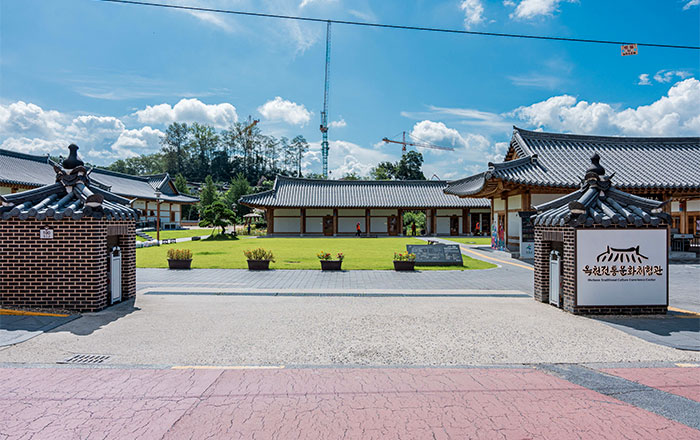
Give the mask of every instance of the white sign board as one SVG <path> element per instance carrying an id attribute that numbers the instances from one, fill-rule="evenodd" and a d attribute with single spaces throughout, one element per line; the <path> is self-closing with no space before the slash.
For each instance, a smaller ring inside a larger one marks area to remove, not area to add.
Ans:
<path id="1" fill-rule="evenodd" d="M 663 229 L 635 229 L 631 230 L 577 230 L 576 235 L 576 252 L 577 306 L 601 306 L 654 305 L 667 305 L 668 250 L 667 245 L 667 231 Z"/>
<path id="2" fill-rule="evenodd" d="M 53 239 L 53 230 L 49 229 L 41 229 L 40 232 L 40 238 L 43 239 Z"/>

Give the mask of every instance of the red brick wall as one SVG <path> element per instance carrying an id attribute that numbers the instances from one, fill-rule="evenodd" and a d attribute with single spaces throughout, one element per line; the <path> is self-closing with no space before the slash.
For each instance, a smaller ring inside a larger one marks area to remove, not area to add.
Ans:
<path id="1" fill-rule="evenodd" d="M 127 235 L 119 235 L 119 245 L 122 250 L 122 299 L 135 297 L 136 284 L 134 227 L 134 221 L 109 221 L 87 218 L 76 221 L 67 219 L 39 221 L 35 219 L 20 220 L 13 218 L 8 220 L 0 220 L 0 305 L 6 307 L 61 309 L 76 311 L 97 311 L 109 305 L 107 282 L 108 259 L 106 238 L 108 225 L 126 225 Z M 40 239 L 40 230 L 46 227 L 54 231 L 54 239 Z"/>

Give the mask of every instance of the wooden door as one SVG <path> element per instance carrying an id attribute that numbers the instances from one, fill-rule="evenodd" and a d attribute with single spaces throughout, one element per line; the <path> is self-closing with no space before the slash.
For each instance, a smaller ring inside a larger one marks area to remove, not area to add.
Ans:
<path id="1" fill-rule="evenodd" d="M 323 232 L 324 236 L 333 236 L 333 216 L 327 216 L 323 217 Z"/>
<path id="2" fill-rule="evenodd" d="M 391 236 L 396 236 L 398 235 L 399 227 L 398 222 L 399 224 L 398 217 L 399 216 L 394 215 L 387 217 L 388 234 Z"/>
<path id="3" fill-rule="evenodd" d="M 455 215 L 454 215 L 450 217 L 450 235 L 453 236 L 459 235 L 459 217 Z"/>

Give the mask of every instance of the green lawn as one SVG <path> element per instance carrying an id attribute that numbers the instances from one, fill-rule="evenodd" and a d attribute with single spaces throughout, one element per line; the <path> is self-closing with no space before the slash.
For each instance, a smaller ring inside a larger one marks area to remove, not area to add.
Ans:
<path id="1" fill-rule="evenodd" d="M 192 268 L 229 268 L 238 269 L 247 268 L 247 263 L 243 254 L 243 250 L 261 247 L 273 251 L 276 261 L 269 266 L 274 269 L 321 269 L 316 254 L 322 251 L 333 253 L 342 252 L 346 255 L 342 269 L 353 270 L 393 270 L 393 253 L 407 250 L 405 244 L 426 244 L 423 240 L 410 238 L 243 238 L 227 240 L 208 240 L 182 243 L 137 249 L 137 267 L 146 267 L 163 268 L 167 267 L 166 251 L 172 248 L 191 249 L 194 254 Z M 464 266 L 442 266 L 420 267 L 421 270 L 446 270 L 483 269 L 496 267 L 489 263 L 463 256 Z"/>
<path id="2" fill-rule="evenodd" d="M 169 230 L 165 231 L 161 230 L 160 235 L 161 240 L 167 239 L 178 238 L 183 238 L 197 236 L 206 236 L 211 235 L 213 229 L 186 229 L 184 230 Z M 156 231 L 149 231 L 145 234 L 152 236 L 155 240 L 157 233 L 156 235 Z M 136 236 L 136 241 L 145 241 L 142 237 Z"/>
<path id="3" fill-rule="evenodd" d="M 461 243 L 468 244 L 485 245 L 491 245 L 491 237 L 444 237 L 445 239 L 456 242 Z"/>

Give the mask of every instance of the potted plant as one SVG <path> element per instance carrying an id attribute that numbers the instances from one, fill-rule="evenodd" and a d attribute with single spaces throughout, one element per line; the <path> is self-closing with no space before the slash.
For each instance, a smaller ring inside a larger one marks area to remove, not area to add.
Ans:
<path id="1" fill-rule="evenodd" d="M 169 269 L 190 269 L 192 260 L 192 251 L 188 249 L 168 249 L 167 254 Z"/>
<path id="2" fill-rule="evenodd" d="M 321 263 L 321 267 L 322 271 L 340 271 L 341 269 L 342 262 L 344 258 L 344 254 L 338 252 L 335 260 L 332 259 L 332 255 L 329 253 L 321 251 L 317 255 Z"/>
<path id="3" fill-rule="evenodd" d="M 415 267 L 415 263 L 416 255 L 408 252 L 398 253 L 395 252 L 393 264 L 396 271 L 414 271 Z"/>
<path id="4" fill-rule="evenodd" d="M 249 270 L 268 270 L 270 262 L 274 262 L 274 256 L 272 252 L 261 248 L 250 250 L 245 250 L 244 254 L 247 259 L 248 266 Z"/>

